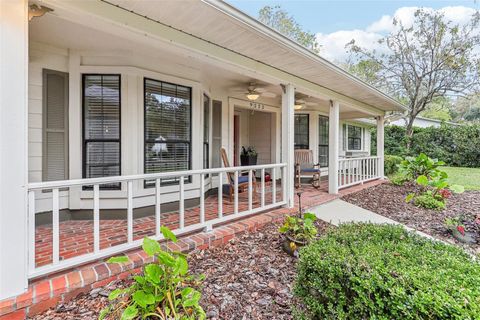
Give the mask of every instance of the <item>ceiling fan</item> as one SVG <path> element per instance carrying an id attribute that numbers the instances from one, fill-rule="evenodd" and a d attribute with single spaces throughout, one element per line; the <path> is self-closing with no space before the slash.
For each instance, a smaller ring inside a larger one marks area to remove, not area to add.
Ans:
<path id="1" fill-rule="evenodd" d="M 305 108 L 308 106 L 318 106 L 318 102 L 308 101 L 307 101 L 304 99 L 296 99 L 295 102 L 294 109 L 296 110 L 300 110 Z"/>
<path id="2" fill-rule="evenodd" d="M 233 91 L 237 91 L 236 92 L 245 94 L 246 98 L 251 101 L 255 101 L 256 100 L 260 97 L 270 98 L 274 98 L 277 96 L 275 93 L 267 91 L 264 87 L 260 87 L 254 82 L 250 82 L 245 91 L 245 88 L 233 88 Z"/>

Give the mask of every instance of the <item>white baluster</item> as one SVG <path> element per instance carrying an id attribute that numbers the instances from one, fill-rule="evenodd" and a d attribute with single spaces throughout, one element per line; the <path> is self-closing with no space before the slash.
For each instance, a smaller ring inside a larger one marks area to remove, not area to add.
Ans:
<path id="1" fill-rule="evenodd" d="M 128 180 L 127 185 L 127 239 L 128 243 L 132 243 L 133 241 L 133 182 Z"/>
<path id="2" fill-rule="evenodd" d="M 52 190 L 52 248 L 53 264 L 57 264 L 59 261 L 59 190 L 60 189 L 56 188 Z"/>
<path id="3" fill-rule="evenodd" d="M 179 228 L 182 229 L 183 229 L 185 225 L 184 208 L 184 177 L 182 176 L 180 177 L 179 188 Z"/>
<path id="4" fill-rule="evenodd" d="M 264 207 L 265 205 L 265 168 L 261 169 L 261 207 Z"/>
<path id="5" fill-rule="evenodd" d="M 155 225 L 156 231 L 155 229 L 155 234 L 158 238 L 161 234 L 160 230 L 161 224 L 161 181 L 158 177 L 155 181 Z"/>
<path id="6" fill-rule="evenodd" d="M 31 190 L 28 193 L 28 213 L 29 211 L 28 220 L 28 226 L 29 230 L 28 234 L 29 258 L 29 270 L 32 271 L 35 269 L 35 213 L 35 192 Z"/>
<path id="7" fill-rule="evenodd" d="M 222 218 L 223 216 L 223 179 L 222 172 L 219 172 L 218 175 L 218 218 Z"/>
<path id="8" fill-rule="evenodd" d="M 238 212 L 238 180 L 239 176 L 238 171 L 235 171 L 234 174 L 234 214 L 237 214 Z"/>
<path id="9" fill-rule="evenodd" d="M 99 195 L 99 186 L 100 185 L 96 184 L 93 187 L 93 211 L 94 237 L 94 253 L 98 253 L 100 249 L 100 223 L 99 202 L 100 202 Z"/>
<path id="10" fill-rule="evenodd" d="M 205 194 L 205 190 L 204 179 L 205 175 L 203 173 L 201 174 L 200 175 L 200 222 L 202 225 L 205 221 L 205 200 L 204 196 Z"/>
<path id="11" fill-rule="evenodd" d="M 272 183 L 271 181 L 272 187 L 272 191 L 271 189 L 272 195 L 272 204 L 274 204 L 277 202 L 276 199 L 276 168 L 273 168 L 272 173 Z M 287 178 L 286 176 L 283 182 L 282 180 L 282 183 L 286 184 Z M 286 199 L 285 197 L 284 200 Z"/>
<path id="12" fill-rule="evenodd" d="M 252 170 L 249 170 L 248 175 L 248 210 L 251 211 L 252 211 L 253 206 L 252 193 L 253 186 L 252 185 L 252 181 L 253 177 Z"/>

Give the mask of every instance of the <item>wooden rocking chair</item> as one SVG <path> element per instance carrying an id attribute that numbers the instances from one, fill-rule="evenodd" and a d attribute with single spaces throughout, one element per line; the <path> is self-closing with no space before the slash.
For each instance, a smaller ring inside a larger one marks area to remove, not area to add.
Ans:
<path id="1" fill-rule="evenodd" d="M 310 175 L 312 176 L 311 185 L 316 188 L 319 188 L 320 184 L 320 164 L 318 163 L 315 164 L 313 158 L 313 151 L 306 149 L 298 149 L 294 151 L 295 171 L 295 188 L 299 188 L 301 185 L 301 176 Z"/>
<path id="2" fill-rule="evenodd" d="M 243 176 L 240 174 L 247 172 L 248 174 L 248 170 L 240 171 L 238 178 L 238 190 L 243 192 L 248 190 L 248 176 Z M 229 185 L 229 197 L 231 203 L 233 199 L 235 184 L 235 180 L 233 172 L 227 172 L 227 176 Z M 221 147 L 221 155 L 224 167 L 226 168 L 230 167 L 230 165 L 225 148 Z M 257 197 L 257 185 L 255 177 L 255 171 L 252 172 L 252 177 L 253 197 Z M 219 187 L 223 187 L 223 183 L 220 181 L 221 186 Z"/>

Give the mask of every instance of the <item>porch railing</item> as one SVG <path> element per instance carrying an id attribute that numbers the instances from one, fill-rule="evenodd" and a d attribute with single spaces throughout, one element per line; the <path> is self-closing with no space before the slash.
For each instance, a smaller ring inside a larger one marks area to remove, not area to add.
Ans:
<path id="1" fill-rule="evenodd" d="M 210 230 L 216 225 L 263 211 L 286 205 L 286 185 L 282 179 L 281 190 L 282 194 L 281 199 L 277 199 L 277 170 L 283 178 L 286 173 L 286 163 L 241 167 L 236 167 L 170 172 L 124 176 L 32 183 L 28 185 L 29 260 L 29 278 L 33 278 L 103 258 L 141 246 L 142 239 L 134 239 L 133 201 L 135 197 L 133 185 L 134 181 L 147 181 L 152 182 L 152 197 L 154 197 L 155 233 L 152 238 L 159 240 L 164 239 L 160 232 L 161 218 L 162 190 L 161 182 L 165 179 L 177 179 L 178 193 L 178 228 L 172 230 L 176 235 L 180 235 L 203 229 Z M 93 247 L 91 252 L 67 259 L 60 259 L 60 192 L 71 187 L 83 188 L 87 186 L 92 193 L 93 207 Z M 126 243 L 100 249 L 100 201 L 103 191 L 100 187 L 101 185 L 126 184 L 127 234 Z M 41 194 L 46 191 L 51 192 L 52 210 L 52 258 L 50 264 L 40 266 L 36 266 L 35 250 L 36 246 L 36 226 L 35 221 L 37 213 L 35 209 L 36 193 Z M 199 222 L 185 226 L 185 178 L 199 176 Z M 213 219 L 206 219 L 205 208 L 205 186 L 204 179 L 208 174 L 211 178 L 216 175 L 219 181 L 218 192 L 218 216 Z M 228 173 L 232 173 L 234 189 L 233 213 L 224 214 L 223 207 L 223 185 Z M 239 177 L 244 171 L 248 172 L 248 206 L 244 211 L 239 211 Z M 258 207 L 253 208 L 253 176 L 254 172 L 260 173 L 260 198 Z M 265 200 L 266 188 L 265 174 L 266 170 L 271 171 L 271 203 L 267 204 Z"/>
<path id="2" fill-rule="evenodd" d="M 380 178 L 379 173 L 379 165 L 380 157 L 376 156 L 371 156 L 365 157 L 343 159 L 339 159 L 338 168 L 338 183 L 339 189 L 348 187 L 353 185 L 360 184 L 372 180 Z"/>

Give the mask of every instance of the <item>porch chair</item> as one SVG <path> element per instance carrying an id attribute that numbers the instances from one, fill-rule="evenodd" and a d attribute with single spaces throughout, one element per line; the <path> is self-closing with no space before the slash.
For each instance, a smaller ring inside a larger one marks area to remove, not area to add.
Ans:
<path id="1" fill-rule="evenodd" d="M 248 170 L 239 172 L 238 181 L 238 190 L 243 192 L 248 190 L 248 175 L 246 176 L 240 175 L 243 173 L 248 173 Z M 231 203 L 233 200 L 234 190 L 235 186 L 234 175 L 232 172 L 227 172 L 227 176 L 229 187 L 229 198 Z M 230 167 L 230 165 L 225 148 L 221 147 L 221 155 L 224 167 L 226 168 Z M 253 198 L 257 197 L 257 185 L 255 175 L 255 171 L 253 171 L 252 176 Z M 223 182 L 221 185 L 223 186 Z"/>
<path id="2" fill-rule="evenodd" d="M 311 183 L 313 187 L 318 188 L 320 187 L 320 163 L 314 163 L 313 154 L 313 150 L 303 149 L 297 149 L 294 151 L 295 173 L 295 188 L 299 188 L 301 185 L 301 176 L 309 175 L 313 176 L 312 177 Z"/>

